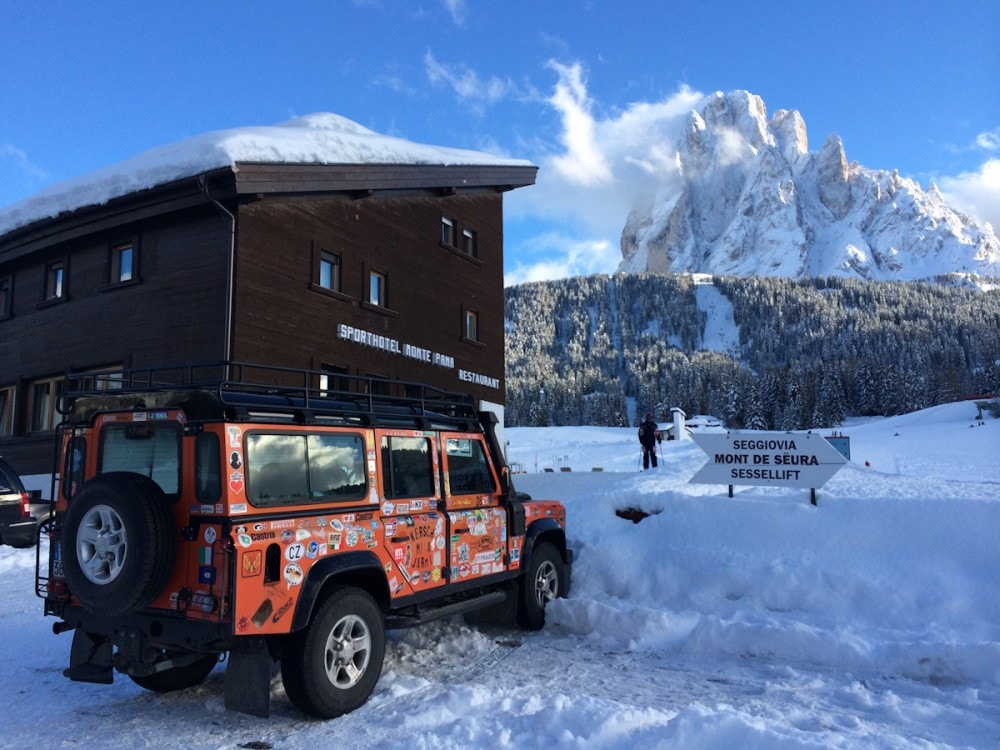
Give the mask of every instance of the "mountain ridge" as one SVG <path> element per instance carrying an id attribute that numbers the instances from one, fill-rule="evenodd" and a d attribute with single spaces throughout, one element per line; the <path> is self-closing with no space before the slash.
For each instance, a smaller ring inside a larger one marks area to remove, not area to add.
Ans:
<path id="1" fill-rule="evenodd" d="M 989 223 L 982 226 L 948 205 L 933 182 L 927 189 L 894 171 L 869 169 L 848 160 L 842 141 L 835 133 L 826 137 L 818 151 L 809 152 L 806 123 L 797 110 L 778 110 L 769 118 L 762 98 L 742 89 L 726 94 L 715 92 L 690 114 L 676 144 L 675 172 L 662 175 L 665 187 L 676 182 L 680 189 L 664 189 L 648 206 L 632 210 L 622 231 L 620 272 L 703 273 L 743 276 L 781 276 L 795 279 L 835 276 L 881 281 L 939 280 L 943 277 L 1000 277 L 1000 241 Z"/>

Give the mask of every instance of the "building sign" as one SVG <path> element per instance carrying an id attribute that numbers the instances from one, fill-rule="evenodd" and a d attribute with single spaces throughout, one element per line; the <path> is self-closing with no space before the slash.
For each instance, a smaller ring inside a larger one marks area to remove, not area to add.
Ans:
<path id="1" fill-rule="evenodd" d="M 397 340 L 394 338 L 341 323 L 336 326 L 336 338 L 355 343 L 392 354 L 450 369 L 455 369 L 455 357 Z M 495 389 L 500 387 L 499 379 L 459 368 L 458 373 L 458 380 Z"/>
<path id="2" fill-rule="evenodd" d="M 496 389 L 499 388 L 499 379 L 462 369 L 459 369 L 458 374 L 459 380 Z"/>
<path id="3" fill-rule="evenodd" d="M 725 433 L 694 433 L 692 437 L 710 459 L 689 481 L 695 483 L 816 488 L 820 487 L 847 462 L 846 457 L 817 432 L 799 433 L 787 432 L 732 431 Z"/>

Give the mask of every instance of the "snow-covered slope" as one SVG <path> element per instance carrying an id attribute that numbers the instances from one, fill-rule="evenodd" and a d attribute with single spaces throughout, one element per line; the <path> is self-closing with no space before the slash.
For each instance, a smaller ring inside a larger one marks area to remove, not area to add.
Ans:
<path id="1" fill-rule="evenodd" d="M 744 90 L 724 95 L 718 91 L 691 113 L 676 145 L 675 174 L 664 175 L 665 185 L 679 180 L 682 188 L 629 215 L 621 240 L 623 259 L 619 271 L 700 272 L 736 275 L 773 275 L 793 278 L 836 275 L 875 280 L 923 280 L 946 274 L 1000 275 L 1000 243 L 991 225 L 980 226 L 947 205 L 933 183 L 927 190 L 894 171 L 873 170 L 848 162 L 840 137 L 830 134 L 817 152 L 809 152 L 805 122 L 797 111 L 780 110 L 768 118 L 763 100 Z"/>
<path id="2" fill-rule="evenodd" d="M 60 673 L 68 663 L 71 634 L 54 635 L 34 591 L 35 550 L 0 546 L 0 646 L 3 657 L 0 748 L 270 748 L 284 750 L 342 747 L 394 750 L 469 750 L 507 748 L 587 750 L 811 750 L 997 748 L 1000 737 L 1000 586 L 998 575 L 1000 422 L 965 401 L 902 416 L 847 424 L 853 459 L 822 488 L 813 507 L 805 490 L 739 486 L 731 499 L 723 486 L 688 483 L 707 457 L 692 441 L 664 441 L 658 470 L 638 472 L 635 428 L 572 427 L 507 429 L 508 454 L 531 472 L 514 477 L 519 490 L 565 501 L 575 558 L 571 596 L 550 605 L 545 629 L 537 633 L 466 624 L 460 617 L 390 634 L 383 674 L 369 703 L 330 722 L 308 719 L 290 706 L 279 677 L 272 684 L 272 717 L 264 719 L 224 711 L 222 665 L 200 687 L 159 695 L 144 691 L 120 674 L 111 686 L 70 682 Z M 630 506 L 651 514 L 636 525 L 614 511 Z"/>

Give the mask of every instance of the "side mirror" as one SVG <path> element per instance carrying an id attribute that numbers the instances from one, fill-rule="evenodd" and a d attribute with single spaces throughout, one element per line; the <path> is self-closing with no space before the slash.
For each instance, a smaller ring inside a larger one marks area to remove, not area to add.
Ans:
<path id="1" fill-rule="evenodd" d="M 511 483 L 510 478 L 509 467 L 503 466 L 500 473 L 500 480 L 501 488 L 504 494 L 508 494 L 510 491 Z"/>

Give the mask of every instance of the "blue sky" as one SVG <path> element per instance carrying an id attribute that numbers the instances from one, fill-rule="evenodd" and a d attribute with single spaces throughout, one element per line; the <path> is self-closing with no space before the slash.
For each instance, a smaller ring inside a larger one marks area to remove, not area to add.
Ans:
<path id="1" fill-rule="evenodd" d="M 427 143 L 483 150 L 531 160 L 540 167 L 538 185 L 506 195 L 505 268 L 507 282 L 614 271 L 620 259 L 619 238 L 632 199 L 628 163 L 652 149 L 707 93 L 745 89 L 763 98 L 768 110 L 798 109 L 807 123 L 810 150 L 817 150 L 829 133 L 841 135 L 848 158 L 870 168 L 895 169 L 926 187 L 933 179 L 962 210 L 1000 226 L 1000 2 L 966 0 L 943 2 L 681 2 L 577 1 L 371 0 L 316 2 L 39 2 L 0 0 L 0 208 L 60 180 L 78 176 L 155 147 L 212 130 L 277 123 L 313 112 L 336 112 L 378 132 Z"/>

